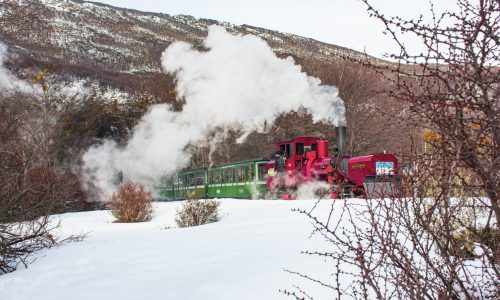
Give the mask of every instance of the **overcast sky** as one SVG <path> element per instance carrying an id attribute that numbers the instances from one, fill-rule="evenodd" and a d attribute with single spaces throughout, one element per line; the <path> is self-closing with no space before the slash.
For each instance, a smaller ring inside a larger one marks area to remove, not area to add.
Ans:
<path id="1" fill-rule="evenodd" d="M 137 9 L 143 11 L 160 12 L 172 15 L 181 14 L 191 15 L 197 18 L 208 18 L 223 21 L 227 21 L 238 25 L 245 24 L 291 33 L 360 51 L 365 51 L 372 55 L 380 57 L 385 53 L 396 51 L 394 43 L 382 33 L 383 27 L 380 22 L 368 16 L 365 5 L 359 0 L 250 0 L 243 1 L 234 0 L 93 0 L 115 6 Z M 396 15 L 404 17 L 417 17 L 421 14 L 428 16 L 430 7 L 429 0 L 373 0 L 374 5 L 387 15 Z M 455 6 L 455 0 L 433 0 L 435 11 L 452 10 Z M 421 44 L 418 40 L 407 38 L 406 43 L 414 52 L 422 50 Z"/>

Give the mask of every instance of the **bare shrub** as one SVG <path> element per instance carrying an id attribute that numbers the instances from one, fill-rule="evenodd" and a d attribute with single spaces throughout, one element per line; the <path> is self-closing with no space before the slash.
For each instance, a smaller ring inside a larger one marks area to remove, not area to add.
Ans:
<path id="1" fill-rule="evenodd" d="M 218 201 L 207 199 L 209 200 L 201 200 L 197 198 L 187 199 L 184 203 L 180 210 L 177 210 L 175 221 L 179 227 L 190 227 L 202 225 L 219 221 L 220 219 L 219 210 L 220 202 Z"/>
<path id="2" fill-rule="evenodd" d="M 401 47 L 400 54 L 391 56 L 399 62 L 379 65 L 363 62 L 391 83 L 391 88 L 383 91 L 385 95 L 407 106 L 404 112 L 392 119 L 413 127 L 418 134 L 413 137 L 411 151 L 401 158 L 401 168 L 403 196 L 384 199 L 371 199 L 364 202 L 346 201 L 341 205 L 333 205 L 329 217 L 322 219 L 317 211 L 299 211 L 311 219 L 315 232 L 330 242 L 331 250 L 305 252 L 328 260 L 334 268 L 332 278 L 313 278 L 306 273 L 292 272 L 331 289 L 335 298 L 373 299 L 500 299 L 500 249 L 498 239 L 500 220 L 500 117 L 499 102 L 500 73 L 498 68 L 500 4 L 497 0 L 457 1 L 458 13 L 445 12 L 441 15 L 433 15 L 433 24 L 425 24 L 422 18 L 415 20 L 404 20 L 399 17 L 387 17 L 370 5 L 368 0 L 362 0 L 368 7 L 369 13 L 383 22 L 387 31 Z M 399 38 L 401 33 L 411 33 L 422 39 L 427 47 L 426 53 L 414 55 L 409 53 Z M 296 291 L 284 291 L 296 299 L 311 298 L 298 287 Z"/>
<path id="3" fill-rule="evenodd" d="M 152 218 L 153 207 L 152 209 L 152 196 L 150 192 L 146 191 L 143 185 L 131 182 L 127 182 L 120 187 L 112 196 L 110 202 L 109 207 L 117 222 L 143 222 L 150 221 Z"/>
<path id="4" fill-rule="evenodd" d="M 20 266 L 28 267 L 28 264 L 35 260 L 34 253 L 40 250 L 57 246 L 72 242 L 79 242 L 86 238 L 86 233 L 76 235 L 72 235 L 62 238 L 54 234 L 61 225 L 56 219 L 48 216 L 44 216 L 32 220 L 28 220 L 20 222 L 4 223 L 0 223 L 0 275 L 15 271 Z"/>
<path id="5" fill-rule="evenodd" d="M 322 214 L 314 209 L 309 211 L 297 210 L 310 219 L 314 227 L 313 235 L 318 235 L 330 242 L 331 251 L 303 251 L 308 255 L 324 258 L 333 269 L 331 278 L 316 278 L 306 273 L 290 270 L 286 271 L 331 289 L 334 299 L 497 299 L 500 291 L 497 285 L 499 277 L 494 248 L 499 246 L 496 234 L 484 230 L 480 233 L 472 226 L 461 223 L 464 211 L 464 204 L 461 199 L 454 198 L 446 200 L 442 199 L 437 204 L 433 198 L 416 198 L 410 197 L 398 199 L 370 199 L 363 201 L 346 200 L 332 204 L 329 217 L 318 217 Z M 284 293 L 297 299 L 310 299 L 305 292 L 296 287 L 296 291 L 285 289 Z M 483 207 L 475 206 L 468 206 L 470 210 L 478 215 L 474 220 L 486 217 L 479 212 Z M 484 236 L 482 241 L 477 241 L 477 234 Z"/>
<path id="6" fill-rule="evenodd" d="M 33 253 L 38 250 L 56 245 L 61 242 L 53 232 L 59 225 L 52 222 L 50 215 L 56 212 L 73 206 L 73 202 L 81 196 L 78 181 L 72 173 L 54 163 L 47 154 L 45 145 L 51 142 L 49 137 L 39 133 L 48 132 L 53 128 L 53 123 L 41 121 L 45 118 L 40 117 L 40 110 L 32 105 L 26 98 L 37 102 L 37 98 L 12 91 L 11 93 L 0 93 L 0 274 L 11 272 L 17 269 L 21 265 L 27 266 Z"/>
<path id="7" fill-rule="evenodd" d="M 0 223 L 0 275 L 11 272 L 17 269 L 20 264 L 27 266 L 31 253 L 56 244 L 55 238 L 51 233 L 51 228 L 49 226 L 49 219 L 45 217 L 35 221 L 30 221 L 18 223 Z"/>

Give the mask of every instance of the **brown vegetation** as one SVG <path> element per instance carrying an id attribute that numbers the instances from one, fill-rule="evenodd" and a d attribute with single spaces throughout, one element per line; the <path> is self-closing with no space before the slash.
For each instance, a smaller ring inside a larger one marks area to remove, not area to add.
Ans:
<path id="1" fill-rule="evenodd" d="M 181 208 L 177 211 L 175 221 L 179 227 L 190 227 L 202 225 L 220 221 L 219 208 L 221 202 L 214 200 L 202 200 L 195 196 L 190 199 L 185 200 Z"/>
<path id="2" fill-rule="evenodd" d="M 500 295 L 498 284 L 500 280 L 500 246 L 499 235 L 500 213 L 500 110 L 499 101 L 500 73 L 498 69 L 500 4 L 497 0 L 458 1 L 458 13 L 446 13 L 433 19 L 435 23 L 428 25 L 421 20 L 403 20 L 398 17 L 386 17 L 370 5 L 368 0 L 363 0 L 368 7 L 369 13 L 384 22 L 387 31 L 401 47 L 401 53 L 392 57 L 400 62 L 393 65 L 377 65 L 367 62 L 359 62 L 391 83 L 384 93 L 405 107 L 404 114 L 392 115 L 394 122 L 403 122 L 417 134 L 413 135 L 411 152 L 403 157 L 401 170 L 403 196 L 368 200 L 364 206 L 346 202 L 342 208 L 342 221 L 319 219 L 314 211 L 300 211 L 312 220 L 316 232 L 330 241 L 333 249 L 327 252 L 305 252 L 329 259 L 335 268 L 332 280 L 317 279 L 303 273 L 291 272 L 332 289 L 336 298 L 373 299 L 497 299 Z M 428 49 L 427 53 L 412 56 L 399 40 L 400 32 L 415 34 L 423 40 Z M 299 299 L 309 298 L 305 291 L 285 291 L 285 293 Z M 349 285 L 338 279 L 350 275 Z"/>
<path id="3" fill-rule="evenodd" d="M 112 196 L 109 202 L 108 206 L 115 217 L 117 222 L 123 222 L 127 223 L 136 222 L 146 222 L 151 220 L 153 211 L 152 204 L 152 194 L 146 190 L 144 186 L 140 184 L 128 182 L 118 188 L 118 190 Z"/>
<path id="4" fill-rule="evenodd" d="M 77 176 L 56 162 L 52 156 L 50 150 L 54 125 L 50 121 L 52 115 L 46 108 L 44 100 L 28 95 L 13 92 L 0 94 L 0 250 L 0 274 L 15 270 L 19 264 L 27 265 L 31 253 L 37 250 L 55 245 L 59 242 L 51 231 L 59 225 L 51 223 L 49 215 L 57 212 L 81 209 L 85 206 L 82 193 Z"/>

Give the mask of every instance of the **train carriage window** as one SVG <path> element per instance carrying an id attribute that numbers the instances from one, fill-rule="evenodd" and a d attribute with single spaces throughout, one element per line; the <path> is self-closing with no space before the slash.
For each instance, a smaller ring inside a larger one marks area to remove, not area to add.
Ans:
<path id="1" fill-rule="evenodd" d="M 250 166 L 245 166 L 245 172 L 247 175 L 248 182 L 249 181 L 253 181 L 254 179 L 253 165 L 248 165 Z"/>
<path id="2" fill-rule="evenodd" d="M 249 166 L 245 166 L 245 175 L 246 181 L 252 181 L 252 175 L 253 175 L 251 171 L 252 167 L 251 165 Z"/>
<path id="3" fill-rule="evenodd" d="M 312 143 L 311 146 L 311 150 L 313 151 L 317 151 L 317 144 L 316 143 Z"/>
<path id="4" fill-rule="evenodd" d="M 214 183 L 213 179 L 214 181 L 213 175 L 213 171 L 209 171 L 208 174 L 208 182 L 209 184 L 213 184 Z"/>
<path id="5" fill-rule="evenodd" d="M 218 183 L 222 183 L 221 170 L 215 170 L 214 173 L 214 177 L 215 183 L 220 184 Z"/>
<path id="6" fill-rule="evenodd" d="M 197 174 L 196 181 L 196 185 L 204 185 L 205 183 L 205 174 L 201 172 Z"/>
<path id="7" fill-rule="evenodd" d="M 188 185 L 190 186 L 194 186 L 195 184 L 195 174 L 188 174 Z"/>
<path id="8" fill-rule="evenodd" d="M 296 150 L 295 155 L 303 155 L 304 153 L 304 143 L 296 143 Z"/>
<path id="9" fill-rule="evenodd" d="M 290 158 L 291 156 L 291 146 L 290 144 L 286 144 L 286 149 L 285 154 L 286 158 Z"/>
<path id="10" fill-rule="evenodd" d="M 282 153 L 285 153 L 285 145 L 283 144 L 281 145 L 280 146 L 280 150 L 278 150 Z"/>
<path id="11" fill-rule="evenodd" d="M 161 179 L 162 187 L 164 188 L 168 188 L 173 186 L 173 178 L 170 176 L 162 176 Z"/>
<path id="12" fill-rule="evenodd" d="M 227 183 L 232 183 L 233 181 L 233 168 L 226 168 L 228 169 L 224 169 L 224 182 Z"/>
<path id="13" fill-rule="evenodd" d="M 257 164 L 257 170 L 258 176 L 257 180 L 261 181 L 265 179 L 266 168 L 266 164 L 264 163 L 261 163 Z"/>
<path id="14" fill-rule="evenodd" d="M 236 181 L 239 182 L 244 182 L 245 180 L 245 170 L 243 166 L 240 166 L 236 168 Z"/>

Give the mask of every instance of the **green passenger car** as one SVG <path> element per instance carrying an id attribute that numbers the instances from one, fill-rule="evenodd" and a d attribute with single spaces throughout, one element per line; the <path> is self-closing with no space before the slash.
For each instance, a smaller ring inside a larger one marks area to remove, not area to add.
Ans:
<path id="1" fill-rule="evenodd" d="M 192 197 L 205 198 L 230 198 L 253 199 L 263 198 L 266 193 L 265 166 L 268 160 L 265 158 L 258 158 L 224 165 L 198 169 L 181 171 L 170 177 L 163 178 L 159 194 L 163 200 L 180 200 Z"/>

